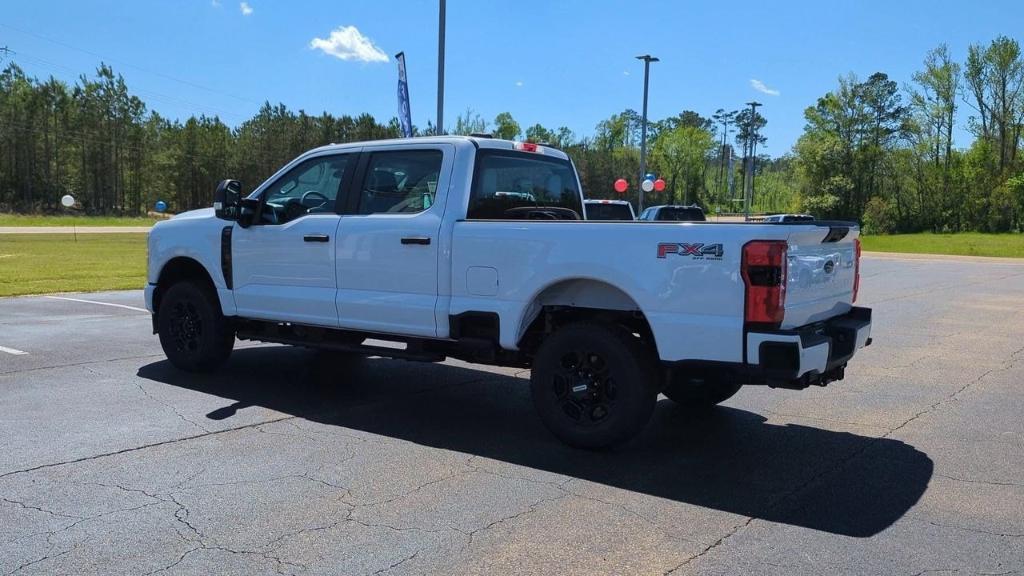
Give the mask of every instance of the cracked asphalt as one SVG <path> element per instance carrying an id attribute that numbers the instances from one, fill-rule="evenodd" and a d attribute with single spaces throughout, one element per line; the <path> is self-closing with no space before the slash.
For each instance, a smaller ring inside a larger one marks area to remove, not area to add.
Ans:
<path id="1" fill-rule="evenodd" d="M 26 354 L 0 353 L 0 574 L 885 574 L 1022 574 L 1024 562 L 1024 263 L 873 256 L 864 261 L 862 303 L 875 308 L 874 345 L 856 356 L 844 381 L 800 392 L 748 387 L 715 411 L 694 414 L 661 399 L 651 425 L 634 444 L 618 452 L 590 453 L 563 447 L 544 430 L 531 408 L 525 371 L 475 366 L 455 361 L 430 365 L 372 358 L 362 360 L 290 347 L 240 343 L 226 368 L 210 376 L 177 373 L 164 359 L 144 311 L 140 291 L 72 296 L 126 307 L 40 297 L 0 299 L 0 345 Z"/>

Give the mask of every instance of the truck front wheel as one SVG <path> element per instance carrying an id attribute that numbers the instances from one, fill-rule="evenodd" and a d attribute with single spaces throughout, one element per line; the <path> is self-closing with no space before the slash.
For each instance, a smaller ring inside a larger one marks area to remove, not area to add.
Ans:
<path id="1" fill-rule="evenodd" d="M 576 323 L 561 327 L 543 341 L 534 360 L 531 375 L 531 387 L 533 402 L 543 422 L 554 435 L 567 444 L 577 447 L 595 449 L 624 443 L 640 432 L 650 420 L 657 398 L 657 373 L 653 356 L 632 334 L 618 326 L 593 323 Z"/>
<path id="2" fill-rule="evenodd" d="M 191 281 L 182 281 L 171 286 L 163 296 L 158 313 L 158 328 L 160 343 L 169 361 L 178 368 L 190 372 L 202 372 L 214 370 L 226 361 L 232 350 L 235 336 L 228 323 L 222 314 L 215 294 L 205 287 Z"/>

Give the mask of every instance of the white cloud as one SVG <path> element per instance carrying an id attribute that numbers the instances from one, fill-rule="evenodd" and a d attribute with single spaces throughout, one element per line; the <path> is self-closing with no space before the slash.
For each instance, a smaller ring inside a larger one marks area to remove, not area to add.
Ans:
<path id="1" fill-rule="evenodd" d="M 515 86 L 520 87 L 522 87 L 524 83 L 520 80 L 515 82 Z"/>
<path id="2" fill-rule="evenodd" d="M 221 0 L 211 0 L 211 5 L 216 8 L 220 8 L 221 6 Z"/>
<path id="3" fill-rule="evenodd" d="M 239 6 L 241 12 L 244 16 L 248 16 L 252 14 L 253 10 L 247 1 L 242 1 Z"/>
<path id="4" fill-rule="evenodd" d="M 760 92 L 767 95 L 776 96 L 780 96 L 780 91 L 776 89 L 769 88 L 765 83 L 760 80 L 756 79 L 751 79 L 750 82 L 751 87 Z"/>
<path id="5" fill-rule="evenodd" d="M 623 73 L 624 76 L 629 76 L 631 75 L 629 71 L 628 70 L 624 70 Z"/>
<path id="6" fill-rule="evenodd" d="M 309 45 L 310 49 L 320 50 L 325 53 L 346 61 L 353 60 L 364 62 L 389 62 L 388 56 L 368 38 L 361 33 L 355 26 L 341 26 L 332 31 L 327 38 L 314 38 Z"/>

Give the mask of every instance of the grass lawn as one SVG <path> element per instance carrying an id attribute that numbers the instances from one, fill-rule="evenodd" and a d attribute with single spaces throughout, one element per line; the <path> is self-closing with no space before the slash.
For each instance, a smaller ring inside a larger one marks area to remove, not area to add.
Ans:
<path id="1" fill-rule="evenodd" d="M 907 234 L 872 236 L 862 236 L 862 247 L 866 251 L 981 256 L 1024 258 L 1024 234 L 995 234 L 973 233 L 943 234 L 919 233 L 917 234 Z"/>
<path id="2" fill-rule="evenodd" d="M 112 217 L 69 215 L 28 215 L 0 213 L 0 227 L 27 227 L 50 226 L 151 226 L 158 220 L 147 217 Z"/>
<path id="3" fill-rule="evenodd" d="M 91 291 L 115 289 L 135 289 L 144 287 L 146 280 L 146 264 L 147 234 L 123 233 L 119 234 L 80 234 L 76 243 L 73 234 L 0 234 L 0 296 L 5 296 L 72 291 Z"/>

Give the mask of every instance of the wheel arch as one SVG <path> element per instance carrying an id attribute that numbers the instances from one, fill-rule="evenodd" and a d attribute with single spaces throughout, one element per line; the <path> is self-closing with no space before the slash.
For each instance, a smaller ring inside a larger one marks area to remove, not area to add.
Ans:
<path id="1" fill-rule="evenodd" d="M 211 275 L 207 269 L 196 259 L 186 256 L 177 256 L 167 261 L 161 268 L 153 295 L 153 306 L 154 314 L 159 313 L 161 301 L 164 295 L 171 286 L 183 280 L 192 280 L 196 281 L 216 296 L 217 290 Z"/>
<path id="2" fill-rule="evenodd" d="M 559 326 L 570 322 L 586 320 L 622 325 L 656 348 L 656 344 L 651 327 L 640 305 L 631 295 L 621 288 L 601 279 L 586 277 L 573 277 L 554 281 L 536 292 L 522 311 L 516 341 L 520 349 L 530 353 L 534 351 L 543 335 L 549 333 Z"/>

